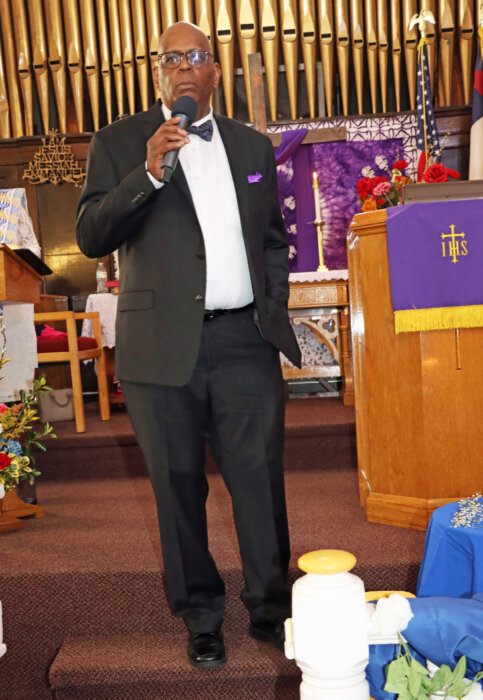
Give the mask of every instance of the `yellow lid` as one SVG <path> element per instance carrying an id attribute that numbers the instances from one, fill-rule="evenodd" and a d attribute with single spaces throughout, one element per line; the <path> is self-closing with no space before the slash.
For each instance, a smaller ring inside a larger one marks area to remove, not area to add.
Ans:
<path id="1" fill-rule="evenodd" d="M 298 564 L 299 568 L 307 573 L 328 575 L 346 572 L 352 569 L 355 565 L 357 560 L 353 554 L 342 550 L 328 549 L 323 550 L 319 550 L 307 553 L 301 556 L 298 560 Z"/>
<path id="2" fill-rule="evenodd" d="M 416 596 L 412 593 L 406 591 L 396 590 L 391 590 L 387 591 L 369 591 L 365 593 L 366 601 L 367 602 L 378 600 L 382 598 L 387 598 L 393 594 L 398 594 L 405 598 L 415 598 Z"/>

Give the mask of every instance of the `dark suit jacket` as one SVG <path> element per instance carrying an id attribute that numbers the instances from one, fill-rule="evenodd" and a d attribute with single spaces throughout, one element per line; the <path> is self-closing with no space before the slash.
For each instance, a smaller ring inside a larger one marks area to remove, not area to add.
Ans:
<path id="1" fill-rule="evenodd" d="M 146 142 L 164 120 L 159 101 L 147 111 L 114 123 L 94 134 L 89 149 L 86 180 L 78 208 L 77 237 L 80 249 L 89 257 L 102 257 L 119 248 L 120 279 L 116 342 L 116 375 L 120 380 L 178 386 L 186 384 L 190 379 L 198 354 L 203 320 L 206 267 L 203 238 L 185 177 L 179 162 L 169 184 L 157 191 L 145 172 Z M 233 120 L 217 116 L 216 120 L 223 140 L 234 180 L 255 301 L 255 321 L 264 337 L 296 364 L 300 364 L 300 352 L 288 318 L 288 249 L 278 198 L 276 171 L 272 145 L 267 137 Z M 258 173 L 263 176 L 260 182 L 248 183 L 248 175 Z"/>

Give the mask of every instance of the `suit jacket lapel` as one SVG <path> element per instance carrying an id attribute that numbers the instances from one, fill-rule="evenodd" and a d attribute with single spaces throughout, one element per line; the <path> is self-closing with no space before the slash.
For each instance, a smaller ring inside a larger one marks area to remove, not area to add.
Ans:
<path id="1" fill-rule="evenodd" d="M 165 120 L 161 107 L 161 103 L 158 99 L 153 106 L 145 112 L 144 131 L 146 142 Z M 173 183 L 181 189 L 189 201 L 192 207 L 194 208 L 194 206 L 190 191 L 180 162 L 178 161 L 176 168 L 172 175 L 170 184 Z"/>
<path id="2" fill-rule="evenodd" d="M 243 235 L 247 249 L 249 248 L 250 233 L 253 229 L 256 212 L 253 212 L 247 200 L 247 170 L 248 164 L 245 163 L 244 156 L 246 152 L 240 145 L 239 141 L 234 137 L 230 122 L 216 115 L 214 116 L 225 148 L 232 175 L 237 198 Z"/>

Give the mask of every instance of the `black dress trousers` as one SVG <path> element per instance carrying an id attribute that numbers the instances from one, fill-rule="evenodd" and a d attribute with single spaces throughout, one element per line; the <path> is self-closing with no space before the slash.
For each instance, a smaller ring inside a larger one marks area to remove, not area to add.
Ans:
<path id="1" fill-rule="evenodd" d="M 290 594 L 286 581 L 290 553 L 282 463 L 284 428 L 284 391 L 278 351 L 262 337 L 254 322 L 253 308 L 204 321 L 200 350 L 194 372 L 187 386 L 175 387 L 123 382 L 122 386 L 129 415 L 146 460 L 156 499 L 168 593 L 174 613 L 183 618 L 191 632 L 208 632 L 218 630 L 222 625 L 224 609 L 224 585 L 209 551 L 205 505 L 208 492 L 208 484 L 205 472 L 205 445 L 209 442 L 231 497 L 245 580 L 242 599 L 248 610 L 252 622 L 264 622 L 286 617 L 290 614 Z"/>

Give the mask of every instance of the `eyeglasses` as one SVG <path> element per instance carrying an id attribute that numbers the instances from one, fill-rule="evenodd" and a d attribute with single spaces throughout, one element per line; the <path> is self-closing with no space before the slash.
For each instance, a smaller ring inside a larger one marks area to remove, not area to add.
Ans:
<path id="1" fill-rule="evenodd" d="M 189 65 L 196 68 L 203 66 L 207 63 L 208 57 L 213 56 L 210 52 L 206 50 L 193 49 L 186 52 L 168 52 L 158 55 L 161 65 L 165 68 L 176 68 L 181 64 L 183 55 L 185 56 Z"/>

